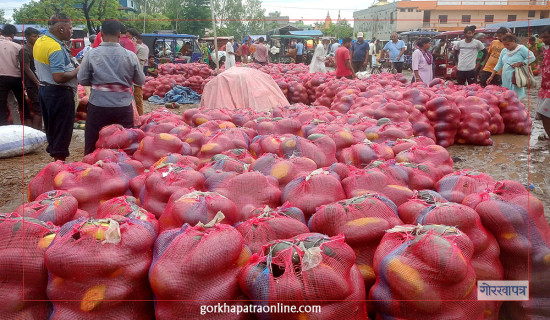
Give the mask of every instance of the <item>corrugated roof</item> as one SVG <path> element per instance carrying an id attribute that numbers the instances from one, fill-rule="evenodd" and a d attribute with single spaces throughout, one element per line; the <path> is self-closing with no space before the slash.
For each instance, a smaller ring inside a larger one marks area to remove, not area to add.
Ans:
<path id="1" fill-rule="evenodd" d="M 536 27 L 550 25 L 550 18 L 545 18 L 547 19 L 539 19 L 527 20 L 519 21 L 507 22 L 497 23 L 485 26 L 487 27 L 485 28 L 498 28 L 502 27 L 513 28 L 517 28 Z"/>
<path id="2" fill-rule="evenodd" d="M 291 35 L 309 36 L 313 37 L 318 36 L 322 36 L 323 34 L 321 30 L 302 30 L 300 31 L 291 31 L 287 32 Z"/>

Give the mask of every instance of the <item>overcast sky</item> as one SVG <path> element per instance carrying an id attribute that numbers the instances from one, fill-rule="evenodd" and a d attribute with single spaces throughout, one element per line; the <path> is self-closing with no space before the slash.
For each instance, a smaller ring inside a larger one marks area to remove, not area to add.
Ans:
<path id="1" fill-rule="evenodd" d="M 270 12 L 279 11 L 284 16 L 290 16 L 291 22 L 303 18 L 306 24 L 311 24 L 316 21 L 324 21 L 328 10 L 334 22 L 338 15 L 338 10 L 340 10 L 341 17 L 347 19 L 351 24 L 353 21 L 353 11 L 355 11 L 367 8 L 377 0 L 358 1 L 360 0 L 347 0 L 342 2 L 331 0 L 263 0 L 263 7 L 266 11 L 266 14 Z M 3 9 L 5 10 L 5 17 L 11 19 L 13 13 L 13 9 L 18 8 L 23 4 L 30 2 L 30 0 L 1 0 Z"/>

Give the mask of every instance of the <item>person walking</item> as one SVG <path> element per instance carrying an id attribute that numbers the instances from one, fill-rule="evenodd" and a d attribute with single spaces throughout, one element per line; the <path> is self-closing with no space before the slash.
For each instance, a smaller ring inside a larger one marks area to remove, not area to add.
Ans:
<path id="1" fill-rule="evenodd" d="M 386 44 L 382 50 L 380 59 L 384 58 L 386 51 L 389 55 L 390 62 L 392 62 L 394 67 L 398 73 L 402 73 L 404 62 L 405 44 L 403 40 L 399 40 L 397 33 L 392 33 L 390 37 L 391 41 Z"/>
<path id="2" fill-rule="evenodd" d="M 301 40 L 297 40 L 296 47 L 296 56 L 295 58 L 296 64 L 303 63 L 304 47 L 304 46 Z"/>
<path id="3" fill-rule="evenodd" d="M 351 62 L 351 58 L 349 49 L 351 46 L 352 39 L 348 37 L 343 39 L 342 47 L 341 45 L 335 52 L 336 68 L 336 76 L 338 79 L 344 77 L 350 79 L 355 79 L 355 73 Z"/>
<path id="4" fill-rule="evenodd" d="M 543 50 L 543 60 L 541 66 L 540 66 L 542 78 L 541 81 L 541 87 L 538 95 L 537 112 L 537 118 L 541 120 L 545 131 L 546 135 L 550 137 L 550 49 Z M 543 42 L 546 47 L 550 46 L 550 25 L 543 28 L 540 38 Z"/>
<path id="5" fill-rule="evenodd" d="M 122 27 L 120 22 L 113 20 L 107 20 L 102 22 L 102 31 L 103 41 L 100 46 L 88 53 L 84 58 L 78 74 L 78 80 L 80 84 L 93 86 L 87 107 L 87 115 L 85 131 L 85 155 L 92 153 L 95 149 L 95 145 L 99 137 L 99 131 L 105 126 L 113 124 L 119 124 L 126 128 L 133 128 L 134 120 L 132 101 L 132 85 L 142 86 L 145 82 L 145 75 L 136 55 L 122 47 L 119 42 L 120 40 Z"/>
<path id="6" fill-rule="evenodd" d="M 40 35 L 40 33 L 36 28 L 28 27 L 24 32 L 26 43 L 20 52 L 20 60 L 22 63 L 22 72 L 24 88 L 31 103 L 31 106 L 24 109 L 32 110 L 32 113 L 28 119 L 25 119 L 26 124 L 38 130 L 42 130 L 42 110 L 39 102 L 38 91 L 40 84 L 36 74 L 36 69 L 33 54 L 33 47 Z"/>
<path id="7" fill-rule="evenodd" d="M 369 52 L 370 47 L 368 43 L 364 41 L 363 34 L 362 32 L 357 32 L 357 43 L 352 43 L 351 50 L 352 61 L 353 69 L 357 72 L 361 71 L 365 71 L 368 64 Z"/>
<path id="8" fill-rule="evenodd" d="M 256 63 L 263 65 L 265 65 L 269 63 L 269 57 L 268 50 L 264 43 L 264 38 L 260 37 L 257 44 L 254 44 L 255 51 L 254 54 L 254 59 Z"/>
<path id="9" fill-rule="evenodd" d="M 326 73 L 325 61 L 326 57 L 326 53 L 325 48 L 323 44 L 319 43 L 316 47 L 312 60 L 309 66 L 309 72 L 312 73 Z"/>
<path id="10" fill-rule="evenodd" d="M 504 47 L 502 41 L 503 36 L 508 33 L 508 29 L 506 27 L 502 27 L 497 30 L 495 35 L 497 39 L 492 41 L 489 47 L 488 52 L 485 58 L 484 62 L 484 66 L 479 76 L 481 86 L 484 87 L 487 85 L 487 80 L 491 75 L 495 67 L 498 62 L 501 52 Z M 496 73 L 493 79 L 492 84 L 500 86 L 502 83 L 501 77 L 502 71 Z"/>
<path id="11" fill-rule="evenodd" d="M 502 69 L 502 85 L 507 88 L 516 92 L 519 100 L 523 99 L 526 95 L 524 86 L 520 88 L 513 84 L 513 80 L 515 68 L 525 65 L 531 64 L 535 62 L 535 57 L 533 53 L 527 49 L 527 47 L 517 43 L 517 37 L 512 34 L 505 34 L 502 38 L 504 49 L 501 51 L 499 59 L 491 75 L 487 80 L 487 84 L 490 84 L 493 80 L 497 72 Z"/>
<path id="12" fill-rule="evenodd" d="M 245 40 L 244 44 L 241 46 L 242 54 L 242 60 L 243 64 L 247 64 L 248 62 L 248 56 L 250 53 L 250 39 L 248 36 Z"/>
<path id="13" fill-rule="evenodd" d="M 480 64 L 476 64 L 476 60 L 478 56 L 478 51 L 483 51 L 483 55 L 479 61 L 484 61 L 488 53 L 487 50 L 482 42 L 473 38 L 476 30 L 476 26 L 467 26 L 464 30 L 464 39 L 459 41 L 455 49 L 455 63 L 457 66 L 457 82 L 459 85 L 472 84 L 477 83 L 477 76 L 475 70 L 478 69 Z"/>
<path id="14" fill-rule="evenodd" d="M 234 47 L 231 39 L 227 42 L 226 47 L 226 49 L 225 70 L 229 70 L 231 68 L 236 66 L 236 58 L 235 60 L 236 55 L 234 51 Z"/>
<path id="15" fill-rule="evenodd" d="M 23 108 L 24 104 L 24 97 L 22 79 L 21 66 L 19 57 L 22 46 L 12 41 L 17 31 L 15 26 L 11 24 L 5 24 L 2 29 L 0 37 L 0 66 L 0 125 L 8 125 L 8 96 L 11 90 L 16 97 L 18 104 L 19 110 L 21 114 L 26 113 L 25 118 L 30 118 L 30 114 L 27 110 Z"/>
<path id="16" fill-rule="evenodd" d="M 74 64 L 69 53 L 65 50 L 63 41 L 71 40 L 72 33 L 72 22 L 67 15 L 59 13 L 51 16 L 48 22 L 49 31 L 38 39 L 33 48 L 33 54 L 37 74 L 40 81 L 39 97 L 48 144 L 46 151 L 56 160 L 64 161 L 70 155 L 69 148 L 71 141 L 75 116 L 75 99 L 78 83 L 76 77 L 80 67 Z"/>
<path id="17" fill-rule="evenodd" d="M 433 70 L 432 66 L 433 62 L 433 56 L 429 50 L 431 45 L 431 40 L 428 38 L 420 38 L 416 43 L 417 49 L 413 52 L 412 57 L 412 69 L 414 73 L 414 82 L 422 82 L 429 86 L 433 78 Z"/>

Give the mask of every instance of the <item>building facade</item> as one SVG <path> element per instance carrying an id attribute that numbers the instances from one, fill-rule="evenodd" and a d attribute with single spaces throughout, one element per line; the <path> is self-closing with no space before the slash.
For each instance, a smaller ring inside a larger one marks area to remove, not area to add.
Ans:
<path id="1" fill-rule="evenodd" d="M 137 5 L 134 0 L 118 0 L 119 4 L 119 8 L 118 9 L 127 13 L 132 12 L 137 12 Z"/>
<path id="2" fill-rule="evenodd" d="M 440 31 L 447 31 L 460 30 L 469 25 L 475 25 L 479 28 L 499 22 L 550 18 L 550 3 L 546 0 L 517 0 L 453 1 L 449 0 L 427 1 L 411 1 L 404 0 L 391 3 L 383 1 L 379 2 L 367 9 L 354 12 L 354 33 L 364 32 L 366 38 L 376 37 L 384 40 L 389 39 L 391 32 L 401 32 L 416 29 L 430 29 Z"/>

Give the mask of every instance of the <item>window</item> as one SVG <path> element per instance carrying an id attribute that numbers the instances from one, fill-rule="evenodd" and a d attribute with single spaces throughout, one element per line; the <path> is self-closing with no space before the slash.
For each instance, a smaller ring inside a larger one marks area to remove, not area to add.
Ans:
<path id="1" fill-rule="evenodd" d="M 506 21 L 511 22 L 516 21 L 517 16 L 515 15 L 508 15 L 508 20 Z"/>
<path id="2" fill-rule="evenodd" d="M 485 21 L 486 23 L 490 23 L 494 22 L 494 15 L 485 15 Z"/>
<path id="3" fill-rule="evenodd" d="M 536 11 L 534 10 L 529 10 L 528 13 L 528 17 L 535 17 Z"/>
<path id="4" fill-rule="evenodd" d="M 413 8 L 409 8 L 408 11 L 409 12 L 413 12 Z"/>
<path id="5" fill-rule="evenodd" d="M 471 15 L 462 15 L 462 23 L 470 23 L 471 21 Z"/>
<path id="6" fill-rule="evenodd" d="M 390 24 L 393 24 L 394 22 L 394 14 L 392 11 L 390 14 Z"/>
<path id="7" fill-rule="evenodd" d="M 448 16 L 446 15 L 439 15 L 439 23 L 446 24 L 447 22 Z"/>

